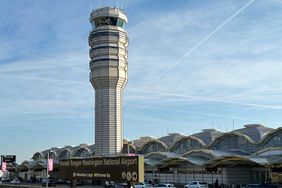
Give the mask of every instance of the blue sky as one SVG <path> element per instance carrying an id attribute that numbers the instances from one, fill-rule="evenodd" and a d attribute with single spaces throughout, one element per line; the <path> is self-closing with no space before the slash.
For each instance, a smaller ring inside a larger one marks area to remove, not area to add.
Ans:
<path id="1" fill-rule="evenodd" d="M 282 36 L 282 0 L 176 0 L 124 0 L 114 1 L 104 0 L 105 5 L 120 6 L 124 8 L 130 20 L 126 28 L 130 36 L 129 59 L 129 80 L 125 90 L 124 101 L 124 138 L 133 139 L 148 135 L 158 137 L 173 132 L 188 134 L 198 132 L 205 128 L 216 128 L 222 131 L 231 131 L 235 121 L 235 128 L 240 128 L 249 123 L 263 123 L 270 127 L 280 127 L 282 120 L 282 74 Z M 0 154 L 16 154 L 19 162 L 32 157 L 33 153 L 55 146 L 75 145 L 94 142 L 94 90 L 89 82 L 88 34 L 91 26 L 88 20 L 91 10 L 98 7 L 98 0 L 0 0 L 0 87 L 0 118 L 1 140 Z"/>

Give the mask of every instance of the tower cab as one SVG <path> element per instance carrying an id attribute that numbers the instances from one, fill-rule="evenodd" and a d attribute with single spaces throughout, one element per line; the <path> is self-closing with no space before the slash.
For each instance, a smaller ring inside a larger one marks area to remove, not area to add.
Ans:
<path id="1" fill-rule="evenodd" d="M 102 26 L 115 26 L 120 28 L 124 28 L 124 27 L 127 22 L 127 18 L 125 14 L 120 10 L 116 8 L 115 8 L 105 7 L 107 8 L 102 8 L 97 10 L 91 13 L 90 20 L 92 27 L 93 31 L 94 30 Z"/>

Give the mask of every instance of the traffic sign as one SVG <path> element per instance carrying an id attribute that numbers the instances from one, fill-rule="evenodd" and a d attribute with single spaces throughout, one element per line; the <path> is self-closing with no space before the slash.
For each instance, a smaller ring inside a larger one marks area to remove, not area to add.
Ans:
<path id="1" fill-rule="evenodd" d="M 144 156 L 137 155 L 135 156 L 130 156 L 108 157 L 98 157 L 83 159 L 76 159 L 60 160 L 59 165 L 59 175 L 61 179 L 65 179 L 69 180 L 74 178 L 78 180 L 98 180 L 111 181 L 128 182 L 126 181 L 135 182 L 144 182 Z"/>
<path id="2" fill-rule="evenodd" d="M 2 162 L 11 163 L 15 163 L 16 161 L 16 155 L 3 155 L 1 156 L 2 158 Z"/>

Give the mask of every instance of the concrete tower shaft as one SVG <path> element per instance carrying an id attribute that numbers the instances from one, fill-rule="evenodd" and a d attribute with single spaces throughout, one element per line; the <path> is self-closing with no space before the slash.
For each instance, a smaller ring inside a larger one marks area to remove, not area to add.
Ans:
<path id="1" fill-rule="evenodd" d="M 95 155 L 114 155 L 121 152 L 123 145 L 123 132 L 122 123 L 123 117 L 122 113 L 123 107 L 123 90 L 127 82 L 127 57 L 128 37 L 127 33 L 123 28 L 127 21 L 127 17 L 123 12 L 116 8 L 105 7 L 105 8 L 98 9 L 93 11 L 90 16 L 90 21 L 92 25 L 92 30 L 89 35 L 90 57 L 91 58 L 90 65 L 90 81 L 95 90 Z"/>

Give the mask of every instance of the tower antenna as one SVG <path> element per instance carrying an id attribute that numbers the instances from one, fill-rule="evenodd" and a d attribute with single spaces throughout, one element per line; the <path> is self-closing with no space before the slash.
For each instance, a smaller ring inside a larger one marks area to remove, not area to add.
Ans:
<path id="1" fill-rule="evenodd" d="M 116 0 L 116 7 L 119 8 L 120 8 L 119 5 L 119 0 Z"/>
<path id="2" fill-rule="evenodd" d="M 125 11 L 124 3 L 123 0 L 120 0 L 120 9 L 124 10 Z"/>
<path id="3" fill-rule="evenodd" d="M 233 129 L 234 131 L 235 123 L 234 118 L 232 121 L 233 121 Z"/>
<path id="4" fill-rule="evenodd" d="M 98 4 L 99 8 L 104 7 L 105 6 L 104 1 L 105 0 L 98 0 Z"/>

